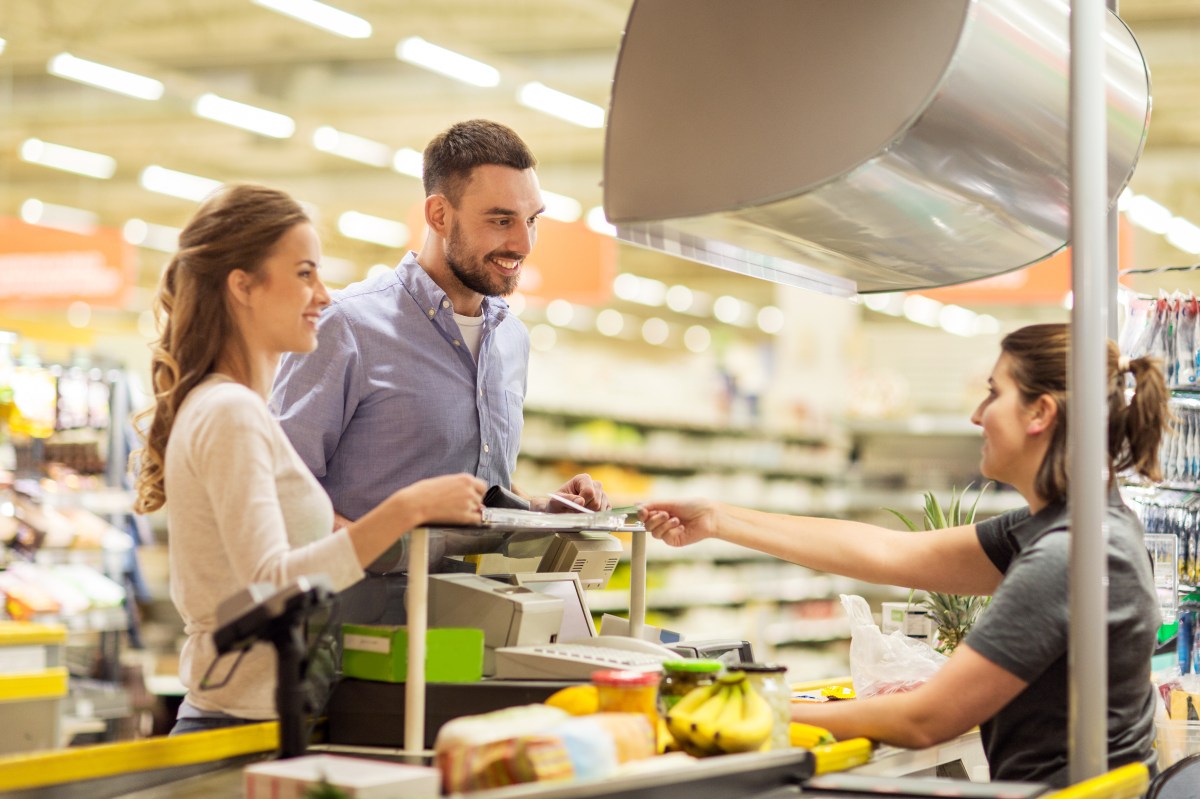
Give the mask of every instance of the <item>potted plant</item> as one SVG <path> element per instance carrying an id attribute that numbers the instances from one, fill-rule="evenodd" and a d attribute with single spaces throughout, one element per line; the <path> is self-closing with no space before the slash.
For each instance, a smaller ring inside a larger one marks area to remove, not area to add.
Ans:
<path id="1" fill-rule="evenodd" d="M 938 641 L 937 650 L 948 656 L 964 640 L 991 597 L 987 597 L 930 592 L 921 604 L 928 612 L 937 629 Z M 973 523 L 980 499 L 991 483 L 982 487 L 969 508 L 963 504 L 971 483 L 960 494 L 952 487 L 948 513 L 943 508 L 933 491 L 924 493 L 923 528 L 919 527 L 905 515 L 893 509 L 887 509 L 896 516 L 913 532 L 960 526 Z M 910 591 L 908 604 L 912 605 L 913 593 Z"/>

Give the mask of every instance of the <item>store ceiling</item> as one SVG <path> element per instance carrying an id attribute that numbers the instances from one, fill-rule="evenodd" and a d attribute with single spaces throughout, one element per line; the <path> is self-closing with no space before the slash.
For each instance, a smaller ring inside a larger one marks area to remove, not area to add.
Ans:
<path id="1" fill-rule="evenodd" d="M 422 196 L 418 179 L 317 151 L 311 134 L 324 124 L 398 148 L 421 149 L 430 137 L 456 120 L 484 116 L 510 124 L 527 140 L 539 158 L 542 187 L 578 199 L 585 211 L 600 204 L 604 130 L 580 127 L 517 104 L 517 87 L 533 80 L 605 107 L 629 0 L 511 0 L 501 3 L 455 0 L 336 0 L 335 5 L 372 22 L 370 39 L 345 39 L 244 0 L 5 0 L 0 5 L 0 38 L 7 40 L 0 61 L 0 214 L 16 216 L 27 197 L 97 211 L 103 224 L 119 227 L 130 218 L 179 227 L 195 204 L 143 190 L 137 179 L 143 167 L 154 164 L 220 180 L 251 179 L 282 187 L 319 207 L 327 254 L 353 261 L 362 273 L 373 263 L 395 261 L 396 252 L 339 236 L 334 226 L 338 215 L 349 209 L 403 221 Z M 1200 223 L 1200 0 L 1125 0 L 1120 9 L 1146 54 L 1153 78 L 1154 108 L 1149 141 L 1132 186 L 1178 213 Z M 159 102 L 132 99 L 48 75 L 49 58 L 63 51 L 158 78 L 167 89 Z M 396 43 L 413 34 L 484 61 L 500 69 L 501 83 L 493 88 L 472 87 L 395 59 Z M 191 101 L 205 91 L 285 113 L 296 121 L 295 135 L 282 141 L 195 117 Z M 117 159 L 117 171 L 109 181 L 81 177 L 21 161 L 20 144 L 30 137 L 104 153 Z M 736 280 L 743 293 L 759 291 L 748 281 L 667 258 L 623 249 L 624 268 L 674 281 L 687 277 L 692 283 Z M 1197 260 L 1147 234 L 1138 237 L 1138 263 L 1152 267 Z M 152 287 L 163 255 L 144 252 L 140 283 Z"/>

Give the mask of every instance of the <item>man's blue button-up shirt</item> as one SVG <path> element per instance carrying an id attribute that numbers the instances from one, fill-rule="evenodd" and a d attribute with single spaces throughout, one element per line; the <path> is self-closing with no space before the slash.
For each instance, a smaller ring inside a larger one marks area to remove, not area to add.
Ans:
<path id="1" fill-rule="evenodd" d="M 321 314 L 316 352 L 284 355 L 270 402 L 291 442 L 329 494 L 337 512 L 353 520 L 362 516 L 394 491 L 420 479 L 456 472 L 472 473 L 490 485 L 510 486 L 521 438 L 529 352 L 529 333 L 501 298 L 485 298 L 478 362 L 472 357 L 455 321 L 452 303 L 409 252 L 396 269 L 334 292 L 332 304 Z"/>

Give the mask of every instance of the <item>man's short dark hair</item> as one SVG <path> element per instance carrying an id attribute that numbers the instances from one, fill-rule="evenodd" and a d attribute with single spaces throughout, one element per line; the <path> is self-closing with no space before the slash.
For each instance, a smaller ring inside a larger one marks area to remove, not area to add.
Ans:
<path id="1" fill-rule="evenodd" d="M 483 165 L 498 165 L 523 170 L 536 167 L 536 160 L 527 146 L 510 127 L 488 120 L 476 119 L 455 124 L 434 138 L 425 148 L 423 156 L 423 182 L 426 195 L 442 194 L 456 207 L 475 167 Z"/>

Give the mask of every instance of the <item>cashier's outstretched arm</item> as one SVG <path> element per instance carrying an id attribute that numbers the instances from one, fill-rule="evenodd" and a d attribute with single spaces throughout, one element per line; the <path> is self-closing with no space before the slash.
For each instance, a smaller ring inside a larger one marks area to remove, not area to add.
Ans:
<path id="1" fill-rule="evenodd" d="M 1003 577 L 980 545 L 973 525 L 915 533 L 844 520 L 766 513 L 704 499 L 644 503 L 638 515 L 652 535 L 673 546 L 683 546 L 707 538 L 718 538 L 816 569 L 880 584 L 897 585 L 947 593 L 990 595 Z"/>
<path id="2" fill-rule="evenodd" d="M 1029 684 L 984 657 L 963 643 L 936 674 L 925 684 L 908 692 L 842 701 L 819 703 L 793 702 L 792 720 L 826 728 L 839 740 L 856 737 L 865 737 L 878 742 L 914 749 L 926 748 L 951 739 L 990 719 L 1024 690 Z"/>

